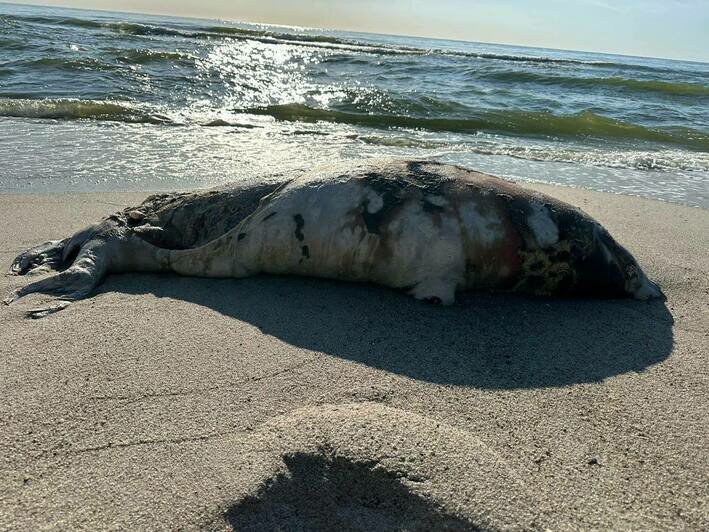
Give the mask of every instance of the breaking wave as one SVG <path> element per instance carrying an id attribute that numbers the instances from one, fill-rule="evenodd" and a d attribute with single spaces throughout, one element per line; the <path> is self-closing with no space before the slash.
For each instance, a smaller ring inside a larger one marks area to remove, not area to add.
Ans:
<path id="1" fill-rule="evenodd" d="M 378 114 L 316 108 L 301 104 L 284 104 L 234 110 L 239 114 L 265 115 L 281 121 L 304 122 L 328 122 L 382 129 L 400 128 L 445 132 L 474 134 L 480 132 L 504 133 L 525 136 L 584 138 L 590 137 L 634 141 L 646 141 L 671 144 L 700 151 L 709 151 L 709 134 L 689 128 L 653 128 L 605 117 L 589 111 L 568 115 L 555 115 L 548 112 L 536 112 L 513 110 L 494 110 L 477 112 L 465 117 L 429 117 L 389 114 Z M 91 119 L 132 123 L 169 124 L 200 123 L 199 118 L 190 118 L 188 113 L 169 113 L 144 105 L 108 100 L 47 99 L 37 100 L 21 98 L 0 98 L 0 116 L 69 120 Z M 215 125 L 211 119 L 208 124 L 200 125 Z"/>
<path id="2" fill-rule="evenodd" d="M 436 140 L 427 140 L 413 137 L 393 136 L 357 135 L 356 140 L 370 145 L 400 148 L 425 149 L 446 152 L 465 152 L 483 155 L 506 156 L 520 159 L 544 162 L 557 162 L 614 168 L 623 168 L 648 171 L 654 170 L 700 172 L 709 170 L 709 153 L 684 151 L 679 149 L 671 150 L 664 149 L 652 151 L 632 150 L 573 148 L 561 145 L 531 146 L 496 144 L 489 142 L 451 142 Z"/>
<path id="3" fill-rule="evenodd" d="M 60 99 L 49 99 L 39 100 L 0 98 L 0 116 L 8 117 L 27 118 L 71 120 L 92 119 L 96 120 L 117 121 L 129 123 L 143 123 L 160 124 L 171 123 L 170 119 L 159 114 L 147 113 L 143 111 L 138 107 L 124 102 Z"/>
<path id="4" fill-rule="evenodd" d="M 456 118 L 434 118 L 397 115 L 356 113 L 314 108 L 299 104 L 285 104 L 243 110 L 249 113 L 273 116 L 277 120 L 312 122 L 324 121 L 379 128 L 402 128 L 463 133 L 473 133 L 484 131 L 529 135 L 577 137 L 592 137 L 663 142 L 700 150 L 709 151 L 709 135 L 689 128 L 655 129 L 601 116 L 590 111 L 569 115 L 558 116 L 547 112 L 512 111 L 495 111 L 481 112 L 476 117 Z"/>

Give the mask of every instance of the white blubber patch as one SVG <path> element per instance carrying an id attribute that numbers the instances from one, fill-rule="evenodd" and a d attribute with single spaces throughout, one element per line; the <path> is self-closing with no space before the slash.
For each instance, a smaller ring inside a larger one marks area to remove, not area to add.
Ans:
<path id="1" fill-rule="evenodd" d="M 503 227 L 501 221 L 497 215 L 491 215 L 483 216 L 480 212 L 477 204 L 472 201 L 468 201 L 460 205 L 459 212 L 463 225 L 468 232 L 477 239 L 480 244 L 487 246 L 492 245 L 500 239 L 504 237 Z"/>
<path id="2" fill-rule="evenodd" d="M 529 227 L 531 228 L 538 243 L 543 248 L 547 248 L 557 243 L 559 239 L 559 233 L 558 228 L 550 216 L 548 209 L 543 205 L 535 202 L 531 204 L 532 210 L 532 214 L 528 216 L 527 221 Z"/>
<path id="3" fill-rule="evenodd" d="M 438 299 L 444 304 L 453 304 L 456 287 L 462 282 L 465 264 L 459 224 L 452 215 L 442 215 L 438 223 L 434 222 L 418 201 L 411 201 L 406 204 L 391 223 L 389 227 L 390 234 L 396 238 L 390 239 L 391 253 L 387 266 L 387 276 L 392 286 L 415 286 L 410 293 L 418 299 Z"/>

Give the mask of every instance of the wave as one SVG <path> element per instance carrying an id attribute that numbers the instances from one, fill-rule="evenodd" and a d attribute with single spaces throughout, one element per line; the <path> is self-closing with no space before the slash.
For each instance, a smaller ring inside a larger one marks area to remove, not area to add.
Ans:
<path id="1" fill-rule="evenodd" d="M 557 64 L 583 65 L 592 66 L 615 66 L 617 63 L 595 61 L 567 58 L 560 58 L 545 56 L 517 55 L 462 51 L 431 49 L 428 53 L 454 56 L 458 56 L 477 59 L 487 59 L 491 60 L 528 63 Z"/>
<path id="2" fill-rule="evenodd" d="M 547 112 L 507 111 L 486 111 L 467 118 L 437 118 L 382 114 L 370 114 L 313 108 L 300 104 L 284 104 L 253 108 L 235 109 L 237 113 L 271 116 L 277 120 L 297 122 L 331 122 L 382 129 L 398 128 L 473 134 L 481 132 L 488 132 L 529 136 L 614 139 L 624 141 L 648 141 L 675 145 L 696 150 L 709 152 L 709 134 L 688 128 L 656 129 L 604 117 L 589 111 L 571 115 L 558 116 Z M 179 118 L 131 102 L 64 99 L 45 99 L 41 100 L 0 98 L 0 116 L 71 120 L 87 119 L 156 124 L 169 124 L 200 123 L 186 115 Z M 231 125 L 227 122 L 212 120 L 208 125 Z"/>
<path id="3" fill-rule="evenodd" d="M 675 82 L 656 80 L 646 80 L 630 79 L 618 77 L 598 78 L 563 76 L 550 75 L 533 72 L 512 72 L 506 71 L 487 74 L 483 78 L 512 83 L 527 82 L 570 87 L 586 88 L 596 86 L 614 89 L 619 88 L 634 91 L 653 92 L 673 96 L 709 96 L 709 86 L 696 83 Z"/>
<path id="4" fill-rule="evenodd" d="M 191 32 L 165 26 L 154 25 L 141 23 L 123 22 L 107 22 L 69 17 L 24 16 L 13 16 L 12 18 L 20 21 L 45 25 L 68 26 L 86 29 L 107 30 L 119 33 L 141 36 L 161 36 L 184 37 L 194 37 L 199 35 L 199 32 Z"/>
<path id="5" fill-rule="evenodd" d="M 92 58 L 45 57 L 40 59 L 11 62 L 7 65 L 24 67 L 29 69 L 40 68 L 55 68 L 65 70 L 81 70 L 99 72 L 121 71 L 126 67 Z M 155 51 L 144 49 L 113 49 L 114 60 L 126 64 L 132 65 L 162 62 L 174 63 L 188 61 L 192 59 L 190 55 L 179 52 Z"/>
<path id="6" fill-rule="evenodd" d="M 21 50 L 25 48 L 24 43 L 18 40 L 14 39 L 4 38 L 0 38 L 0 50 Z"/>
<path id="7" fill-rule="evenodd" d="M 13 67 L 17 65 L 32 68 L 55 68 L 64 70 L 75 71 L 82 70 L 96 72 L 113 71 L 120 70 L 118 66 L 104 63 L 95 59 L 87 58 L 74 59 L 54 58 L 43 58 L 30 61 L 12 63 Z"/>
<path id="8" fill-rule="evenodd" d="M 113 49 L 112 51 L 116 56 L 119 61 L 129 64 L 146 64 L 160 62 L 175 62 L 188 61 L 192 59 L 190 55 L 185 53 L 174 51 L 157 51 L 146 49 Z"/>
<path id="9" fill-rule="evenodd" d="M 68 121 L 79 120 L 89 120 L 143 124 L 178 126 L 195 125 L 207 127 L 236 127 L 246 129 L 257 128 L 261 126 L 233 119 L 226 119 L 204 110 L 180 111 L 156 108 L 132 102 L 111 100 L 47 99 L 40 100 L 23 97 L 8 97 L 7 92 L 5 97 L 0 97 L 0 117 L 47 119 Z"/>
<path id="10" fill-rule="evenodd" d="M 170 119 L 160 114 L 145 112 L 138 107 L 125 102 L 61 99 L 47 99 L 39 100 L 0 98 L 0 116 L 9 117 L 69 120 L 91 119 L 132 123 L 143 123 L 160 124 L 171 123 Z"/>
<path id="11" fill-rule="evenodd" d="M 268 30 L 261 30 L 242 28 L 230 26 L 212 26 L 204 29 L 207 33 L 220 34 L 230 36 L 267 37 L 269 37 L 294 41 L 317 42 L 335 44 L 352 44 L 357 42 L 324 35 L 301 33 L 290 33 L 276 32 Z"/>
<path id="12" fill-rule="evenodd" d="M 468 118 L 430 118 L 396 115 L 374 114 L 364 114 L 314 108 L 299 104 L 284 104 L 242 110 L 247 113 L 271 116 L 278 120 L 310 122 L 325 121 L 377 128 L 401 128 L 464 133 L 474 133 L 485 131 L 523 135 L 610 138 L 624 140 L 639 140 L 673 144 L 709 152 L 709 135 L 689 128 L 655 129 L 601 116 L 589 111 L 570 115 L 557 116 L 547 112 L 506 111 L 491 111 Z"/>
<path id="13" fill-rule="evenodd" d="M 700 133 L 693 137 L 680 135 L 679 131 L 659 131 L 620 123 L 589 113 L 560 117 L 541 113 L 507 112 L 490 113 L 475 119 L 432 119 L 378 115 L 361 115 L 314 109 L 299 105 L 290 105 L 248 110 L 244 112 L 269 115 L 282 120 L 301 120 L 307 122 L 334 121 L 380 128 L 416 128 L 449 131 L 459 133 L 474 133 L 480 131 L 510 131 L 519 134 L 555 136 L 559 135 L 608 137 L 669 142 L 689 148 L 704 148 L 700 152 L 665 148 L 650 150 L 578 147 L 572 144 L 520 144 L 502 137 L 493 141 L 486 135 L 473 137 L 431 138 L 401 134 L 356 134 L 347 137 L 367 144 L 394 148 L 469 153 L 484 155 L 504 156 L 533 161 L 566 163 L 615 168 L 625 168 L 648 171 L 674 171 L 709 172 L 709 137 Z M 262 126 L 223 118 L 211 119 L 203 113 L 193 113 L 191 117 L 163 114 L 130 102 L 56 99 L 40 100 L 0 98 L 0 117 L 13 117 L 62 120 L 92 120 L 164 125 L 198 124 L 207 127 L 230 127 L 253 128 Z M 291 134 L 325 134 L 317 130 L 306 132 L 298 130 Z"/>
<path id="14" fill-rule="evenodd" d="M 196 37 L 200 33 L 186 31 L 168 27 L 141 23 L 119 22 L 101 22 L 84 19 L 67 18 L 65 19 L 59 19 L 54 22 L 55 24 L 66 25 L 90 29 L 105 29 L 119 33 L 140 36 L 155 36 L 178 37 Z"/>
<path id="15" fill-rule="evenodd" d="M 496 144 L 488 142 L 456 142 L 399 136 L 358 135 L 353 138 L 366 144 L 385 147 L 435 150 L 445 152 L 460 152 L 484 155 L 506 156 L 520 159 L 544 162 L 561 162 L 613 168 L 622 168 L 639 170 L 686 171 L 709 171 L 709 153 L 689 152 L 682 150 L 662 150 L 650 151 L 628 150 L 609 150 L 589 148 L 579 149 L 566 146 L 527 146 Z"/>

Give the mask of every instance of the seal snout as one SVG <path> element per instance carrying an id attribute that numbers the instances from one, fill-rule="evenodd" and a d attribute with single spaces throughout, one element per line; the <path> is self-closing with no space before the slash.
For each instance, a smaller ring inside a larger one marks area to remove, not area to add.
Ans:
<path id="1" fill-rule="evenodd" d="M 639 285 L 632 293 L 633 298 L 640 300 L 644 300 L 660 298 L 666 299 L 666 297 L 657 283 L 654 282 L 649 279 L 643 274 L 641 274 L 641 280 Z"/>
<path id="2" fill-rule="evenodd" d="M 658 284 L 650 280 L 640 267 L 634 257 L 624 248 L 615 242 L 610 235 L 606 234 L 604 239 L 607 246 L 612 250 L 611 253 L 623 274 L 625 282 L 625 293 L 636 300 L 645 300 L 665 297 Z"/>

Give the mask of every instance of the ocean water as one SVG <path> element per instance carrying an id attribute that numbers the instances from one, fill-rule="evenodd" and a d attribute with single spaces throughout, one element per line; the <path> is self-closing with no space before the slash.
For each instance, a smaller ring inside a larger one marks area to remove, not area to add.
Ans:
<path id="1" fill-rule="evenodd" d="M 233 181 L 293 176 L 313 166 L 333 161 L 386 155 L 433 158 L 518 180 L 538 181 L 643 196 L 709 208 L 709 64 L 533 48 L 214 21 L 0 4 L 0 192 L 108 191 L 185 189 Z"/>

